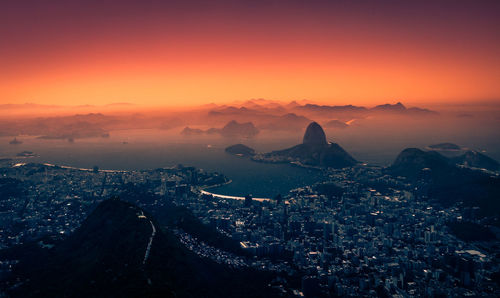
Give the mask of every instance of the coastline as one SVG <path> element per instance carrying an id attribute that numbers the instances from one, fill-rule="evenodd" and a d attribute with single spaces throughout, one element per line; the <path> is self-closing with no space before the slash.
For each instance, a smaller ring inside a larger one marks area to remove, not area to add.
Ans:
<path id="1" fill-rule="evenodd" d="M 218 184 L 217 185 L 205 186 L 198 187 L 198 191 L 203 195 L 208 195 L 219 198 L 226 199 L 245 200 L 245 197 L 238 196 L 226 195 L 218 194 L 206 191 L 208 189 L 214 188 L 226 185 L 232 183 L 232 180 L 229 180 L 224 183 Z M 253 200 L 260 201 L 270 201 L 273 199 L 269 198 L 252 198 Z"/>
<path id="2" fill-rule="evenodd" d="M 198 186 L 194 189 L 200 194 L 204 194 L 213 196 L 218 198 L 227 199 L 244 200 L 246 197 L 231 195 L 227 195 L 219 194 L 208 191 L 210 189 L 227 185 L 234 181 L 230 179 L 222 183 L 212 185 L 208 185 Z M 44 166 L 77 171 L 92 172 L 95 170 L 89 168 L 68 166 L 49 163 L 39 162 L 34 162 Z M 99 169 L 98 172 L 105 173 L 122 173 L 133 172 L 133 170 L 117 170 L 103 169 Z M 17 158 L 19 161 L 9 166 L 14 167 L 20 167 L 29 164 L 25 162 L 22 162 L 18 159 L 26 159 L 24 158 Z M 262 202 L 265 201 L 271 201 L 274 199 L 265 197 L 258 198 L 252 198 L 253 200 Z M 302 167 L 302 166 L 287 162 L 292 166 Z M 14 159 L 10 159 L 10 161 L 14 161 Z M 175 167 L 170 168 L 176 168 Z"/>
<path id="3" fill-rule="evenodd" d="M 284 164 L 292 166 L 301 168 L 306 169 L 321 171 L 325 169 L 325 168 L 318 166 L 307 165 L 297 160 L 275 160 L 268 158 L 263 158 L 265 157 L 260 158 L 256 158 L 254 157 L 260 154 L 257 154 L 249 158 L 251 161 L 259 163 L 270 164 Z"/>
<path id="4" fill-rule="evenodd" d="M 206 190 L 200 189 L 200 193 L 203 195 L 211 195 L 211 196 L 223 199 L 246 200 L 245 199 L 245 197 L 234 196 L 217 194 L 205 191 Z M 272 201 L 272 199 L 270 198 L 252 198 L 252 200 L 263 202 L 264 201 Z"/>
<path id="5" fill-rule="evenodd" d="M 203 190 L 213 188 L 222 186 L 227 185 L 233 182 L 232 181 L 230 178 L 229 180 L 223 183 L 213 185 L 203 186 L 198 186 L 199 190 Z"/>

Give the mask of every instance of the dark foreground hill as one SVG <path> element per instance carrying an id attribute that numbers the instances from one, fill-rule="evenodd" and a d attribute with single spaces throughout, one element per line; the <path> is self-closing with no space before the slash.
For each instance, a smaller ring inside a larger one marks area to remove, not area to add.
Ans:
<path id="1" fill-rule="evenodd" d="M 453 171 L 455 168 L 446 157 L 434 151 L 425 151 L 415 148 L 406 148 L 397 157 L 390 168 L 391 173 L 406 177 L 413 179 L 418 178 L 422 174 L 422 170 L 446 171 Z"/>
<path id="2" fill-rule="evenodd" d="M 462 202 L 467 206 L 475 206 L 480 207 L 482 215 L 500 215 L 500 177 L 486 173 L 457 166 L 455 159 L 449 159 L 434 151 L 425 151 L 414 148 L 409 148 L 402 151 L 398 156 L 392 165 L 388 168 L 388 172 L 395 176 L 403 176 L 421 185 L 418 190 L 423 195 L 444 205 L 450 205 L 458 202 Z"/>
<path id="3" fill-rule="evenodd" d="M 486 155 L 482 153 L 475 150 L 467 150 L 455 144 L 451 143 L 442 143 L 428 146 L 429 149 L 437 151 L 449 157 L 451 162 L 457 165 L 462 165 L 468 167 L 490 170 L 491 171 L 496 171 L 500 170 L 500 163 Z"/>
<path id="4" fill-rule="evenodd" d="M 452 162 L 456 164 L 461 165 L 477 168 L 482 168 L 493 171 L 498 171 L 500 168 L 500 163 L 493 159 L 479 152 L 470 150 L 459 156 L 452 158 Z"/>
<path id="5" fill-rule="evenodd" d="M 2 257 L 7 257 L 20 259 L 20 263 L 15 270 L 13 279 L 22 281 L 21 285 L 8 293 L 14 297 L 205 297 L 247 297 L 270 296 L 271 292 L 267 286 L 269 274 L 251 271 L 243 271 L 229 268 L 206 259 L 200 258 L 182 246 L 174 235 L 160 227 L 155 219 L 132 204 L 116 199 L 103 201 L 73 234 L 51 248 L 44 248 L 40 243 L 27 245 L 2 252 Z M 153 226 L 156 231 L 153 236 Z"/>

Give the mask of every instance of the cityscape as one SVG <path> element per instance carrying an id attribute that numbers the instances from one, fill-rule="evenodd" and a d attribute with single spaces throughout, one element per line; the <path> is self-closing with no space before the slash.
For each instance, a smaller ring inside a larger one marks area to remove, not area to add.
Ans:
<path id="1" fill-rule="evenodd" d="M 500 292 L 497 282 L 500 270 L 498 259 L 498 228 L 493 228 L 476 240 L 473 235 L 457 232 L 455 227 L 474 230 L 475 226 L 488 225 L 492 218 L 480 216 L 480 207 L 467 207 L 460 203 L 444 206 L 428 199 L 425 178 L 411 183 L 407 178 L 387 174 L 385 168 L 363 164 L 341 169 L 322 169 L 327 181 L 292 189 L 289 193 L 270 198 L 234 197 L 209 193 L 211 187 L 230 182 L 224 175 L 181 165 L 175 167 L 136 171 L 121 171 L 64 167 L 50 164 L 20 163 L 14 160 L 3 160 L 1 169 L 3 194 L 1 219 L 2 223 L 1 248 L 6 249 L 50 236 L 52 240 L 41 240 L 36 243 L 42 248 L 51 249 L 53 240 L 74 232 L 97 204 L 114 197 L 128 200 L 152 214 L 171 204 L 185 208 L 199 220 L 199 224 L 209 227 L 222 236 L 224 241 L 205 235 L 199 238 L 186 231 L 180 226 L 166 226 L 186 248 L 198 256 L 236 269 L 249 267 L 257 270 L 272 272 L 275 276 L 268 286 L 276 290 L 276 295 L 313 297 L 320 296 L 374 296 L 379 295 L 408 297 L 421 296 L 497 296 Z M 1 276 L 12 275 L 18 259 L 3 259 Z M 144 260 L 146 263 L 156 229 L 151 221 L 153 230 Z M 23 284 L 21 279 L 17 283 L 7 282 L 2 286 L 14 288 Z M 127 192 L 139 192 L 136 197 Z"/>
<path id="2" fill-rule="evenodd" d="M 390 297 L 395 298 L 500 297 L 500 0 L 369 1 L 313 0 L 106 0 L 2 1 L 0 20 L 0 298 L 35 297 L 205 297 L 209 298 L 256 297 Z"/>

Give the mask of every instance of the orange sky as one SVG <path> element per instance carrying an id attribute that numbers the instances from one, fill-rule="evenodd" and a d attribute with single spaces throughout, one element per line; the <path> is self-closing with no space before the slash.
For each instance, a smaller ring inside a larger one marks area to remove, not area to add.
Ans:
<path id="1" fill-rule="evenodd" d="M 418 6 L 389 1 L 375 5 L 370 2 L 336 5 L 321 1 L 295 1 L 251 4 L 245 0 L 236 6 L 223 2 L 208 6 L 203 1 L 167 6 L 158 1 L 147 7 L 137 1 L 124 1 L 119 8 L 107 2 L 89 1 L 71 5 L 55 2 L 46 6 L 10 4 L 0 17 L 5 26 L 0 26 L 0 39 L 5 41 L 0 49 L 0 103 L 31 103 L 72 105 L 123 102 L 140 104 L 177 106 L 260 98 L 283 100 L 307 99 L 328 104 L 375 104 L 400 100 L 411 103 L 450 102 L 468 102 L 500 99 L 500 28 L 498 2 L 444 1 Z"/>

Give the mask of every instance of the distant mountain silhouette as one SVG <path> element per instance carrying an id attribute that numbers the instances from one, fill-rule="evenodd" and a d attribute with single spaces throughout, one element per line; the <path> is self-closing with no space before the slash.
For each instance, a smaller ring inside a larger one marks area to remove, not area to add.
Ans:
<path id="1" fill-rule="evenodd" d="M 449 154 L 445 155 L 449 158 L 450 163 L 463 166 L 475 168 L 485 169 L 493 171 L 497 171 L 500 170 L 500 163 L 484 154 L 474 150 L 469 150 L 465 151 L 462 147 L 452 143 L 441 143 L 437 144 L 428 146 L 429 149 L 439 151 L 445 154 L 449 152 L 455 154 L 451 155 Z"/>
<path id="2" fill-rule="evenodd" d="M 38 138 L 45 139 L 72 139 L 92 137 L 109 137 L 109 133 L 104 129 L 97 124 L 92 123 L 87 121 L 80 121 L 60 126 L 58 130 L 53 131 Z"/>
<path id="3" fill-rule="evenodd" d="M 317 112 L 328 113 L 335 112 L 339 113 L 344 112 L 350 112 L 350 113 L 354 112 L 358 113 L 367 111 L 366 107 L 350 105 L 336 106 L 323 105 L 311 104 L 304 104 L 306 105 L 294 107 L 296 110 L 312 112 Z"/>
<path id="4" fill-rule="evenodd" d="M 288 113 L 278 117 L 273 118 L 268 122 L 259 126 L 259 127 L 263 129 L 278 130 L 289 130 L 294 131 L 302 129 L 302 128 L 312 121 L 306 117 L 292 113 Z"/>
<path id="5" fill-rule="evenodd" d="M 9 294 L 25 297 L 213 297 L 243 296 L 250 297 L 270 294 L 263 279 L 266 274 L 260 276 L 250 271 L 240 271 L 217 264 L 207 259 L 200 258 L 185 248 L 174 235 L 160 227 L 156 220 L 135 205 L 116 199 L 102 201 L 74 233 L 51 249 L 31 247 L 23 249 L 23 247 L 11 250 L 21 260 L 19 268 L 15 272 L 16 277 L 25 280 L 24 284 Z"/>
<path id="6" fill-rule="evenodd" d="M 390 168 L 395 173 L 405 176 L 411 176 L 417 172 L 425 168 L 442 171 L 447 170 L 452 171 L 457 165 L 475 168 L 480 168 L 495 171 L 500 169 L 500 164 L 495 160 L 483 154 L 476 151 L 467 151 L 463 154 L 455 157 L 448 158 L 435 151 L 425 151 L 415 148 L 407 148 L 400 153 Z"/>
<path id="7" fill-rule="evenodd" d="M 214 117 L 221 116 L 225 116 L 236 117 L 234 116 L 242 117 L 246 116 L 248 117 L 252 116 L 253 117 L 266 116 L 274 114 L 281 114 L 287 111 L 281 107 L 265 107 L 255 104 L 249 104 L 246 106 L 237 107 L 233 106 L 223 106 L 213 109 L 208 112 L 208 115 Z"/>
<path id="8" fill-rule="evenodd" d="M 470 150 L 471 151 L 467 151 L 462 155 L 458 156 L 451 159 L 453 163 L 470 167 L 477 168 L 482 168 L 493 171 L 497 171 L 500 170 L 500 163 L 495 160 L 479 152 Z"/>
<path id="9" fill-rule="evenodd" d="M 407 108 L 400 102 L 399 102 L 395 104 L 386 104 L 375 106 L 375 107 L 371 109 L 371 111 L 378 112 L 396 113 L 399 114 L 421 115 L 435 115 L 439 114 L 437 112 L 426 109 L 415 107 Z"/>
<path id="10" fill-rule="evenodd" d="M 263 112 L 281 113 L 286 112 L 286 110 L 280 103 L 273 101 L 262 99 L 252 99 L 247 101 L 246 101 L 240 106 L 245 107 L 251 109 L 257 110 Z"/>
<path id="11" fill-rule="evenodd" d="M 324 128 L 333 128 L 335 129 L 346 128 L 355 120 L 365 119 L 363 121 L 358 121 L 356 126 L 363 126 L 375 119 L 379 120 L 386 116 L 403 117 L 410 117 L 414 118 L 438 115 L 439 113 L 428 109 L 417 107 L 406 107 L 403 103 L 399 102 L 392 104 L 388 103 L 372 107 L 359 106 L 350 104 L 346 105 L 322 105 L 303 100 L 288 103 L 277 101 L 261 99 L 252 99 L 247 101 L 234 102 L 229 105 L 210 105 L 201 110 L 203 115 L 198 118 L 196 123 L 205 125 L 209 124 L 211 125 L 225 123 L 232 120 L 236 120 L 240 122 L 252 122 L 256 127 L 260 129 L 284 131 L 295 131 L 304 127 L 314 119 L 324 124 Z M 387 117 L 387 120 L 397 121 L 395 119 Z"/>
<path id="12" fill-rule="evenodd" d="M 343 129 L 349 127 L 349 125 L 342 121 L 338 120 L 334 119 L 336 120 L 331 120 L 324 124 L 323 126 L 327 128 L 332 128 Z"/>
<path id="13" fill-rule="evenodd" d="M 0 126 L 0 135 L 7 136 L 27 135 L 36 136 L 41 136 L 42 139 L 74 139 L 100 137 L 104 137 L 108 136 L 110 131 L 117 130 L 123 130 L 141 128 L 153 128 L 169 129 L 183 125 L 185 118 L 181 118 L 176 115 L 166 116 L 148 116 L 137 113 L 130 114 L 110 115 L 104 115 L 100 113 L 89 113 L 87 114 L 77 114 L 69 116 L 29 117 L 3 122 Z"/>
<path id="14" fill-rule="evenodd" d="M 317 122 L 312 122 L 307 128 L 303 139 L 303 143 L 287 149 L 257 155 L 252 158 L 256 161 L 267 162 L 297 162 L 305 165 L 325 167 L 340 168 L 351 166 L 357 163 L 357 161 L 345 151 L 342 147 L 335 143 L 328 143 L 324 132 L 321 126 Z"/>
<path id="15" fill-rule="evenodd" d="M 435 150 L 460 150 L 463 149 L 459 146 L 455 144 L 451 143 L 438 143 L 440 144 L 429 145 L 429 148 Z"/>
<path id="16" fill-rule="evenodd" d="M 237 136 L 248 137 L 252 137 L 258 134 L 259 130 L 256 128 L 252 122 L 240 123 L 234 120 L 232 120 L 223 127 L 220 132 L 222 136 L 231 137 Z"/>
<path id="17" fill-rule="evenodd" d="M 292 109 L 298 106 L 300 106 L 299 102 L 298 104 L 297 101 L 292 101 L 284 106 L 288 109 Z"/>
<path id="18" fill-rule="evenodd" d="M 381 113 L 387 113 L 399 115 L 420 116 L 435 115 L 439 114 L 437 112 L 427 109 L 416 107 L 407 108 L 400 102 L 393 104 L 384 104 L 376 106 L 372 108 L 367 108 L 363 106 L 345 105 L 341 106 L 319 105 L 315 104 L 295 105 L 293 106 L 293 110 L 297 112 L 305 113 L 308 115 L 311 113 L 318 116 L 339 117 L 364 117 L 370 115 Z"/>
<path id="19" fill-rule="evenodd" d="M 407 108 L 406 113 L 412 115 L 439 115 L 439 112 L 427 109 L 415 107 L 410 107 L 412 108 Z"/>
<path id="20" fill-rule="evenodd" d="M 225 137 L 253 137 L 259 133 L 259 130 L 254 126 L 252 122 L 240 123 L 234 120 L 229 121 L 223 128 L 212 128 L 205 130 L 200 129 L 196 128 L 185 127 L 181 132 L 182 135 L 189 136 L 193 135 L 214 134 L 219 134 Z"/>
<path id="21" fill-rule="evenodd" d="M 241 144 L 236 144 L 231 146 L 230 146 L 225 149 L 225 152 L 236 155 L 247 156 L 251 156 L 255 155 L 255 150 L 245 145 Z"/>
<path id="22" fill-rule="evenodd" d="M 459 160 L 454 158 L 449 159 L 435 151 L 425 151 L 415 148 L 407 148 L 401 152 L 393 163 L 387 170 L 390 175 L 406 177 L 414 182 L 419 181 L 420 186 L 417 191 L 421 194 L 444 205 L 450 205 L 458 202 L 462 202 L 467 206 L 479 206 L 483 215 L 500 215 L 500 178 L 480 171 L 476 171 L 466 168 L 457 167 L 456 162 L 466 160 L 474 161 L 478 165 L 479 161 L 484 161 L 476 154 L 469 154 Z"/>
<path id="23" fill-rule="evenodd" d="M 306 126 L 313 119 L 324 121 L 328 119 L 337 119 L 344 122 L 356 119 L 365 119 L 370 122 L 368 117 L 380 113 L 387 113 L 400 116 L 420 116 L 433 115 L 438 113 L 426 109 L 415 107 L 407 108 L 401 103 L 380 105 L 373 108 L 351 105 L 320 105 L 307 100 L 299 100 L 288 103 L 279 101 L 262 99 L 252 99 L 247 101 L 235 102 L 229 105 L 208 104 L 181 111 L 167 109 L 141 110 L 137 112 L 136 106 L 125 103 L 119 103 L 107 105 L 63 106 L 46 106 L 34 104 L 15 105 L 11 104 L 0 105 L 0 109 L 8 114 L 19 115 L 25 114 L 29 117 L 3 119 L 0 128 L 0 136 L 8 136 L 12 138 L 20 135 L 41 136 L 45 139 L 70 139 L 77 140 L 81 138 L 107 137 L 110 131 L 136 129 L 164 129 L 181 128 L 187 125 L 197 125 L 205 127 L 221 126 L 232 120 L 236 120 L 240 122 L 252 122 L 258 129 L 284 130 L 293 131 Z M 120 109 L 128 113 L 113 113 Z M 61 112 L 61 115 L 53 116 L 54 112 Z M 325 127 L 333 128 L 336 123 L 332 124 Z M 79 115 L 70 115 L 78 110 Z M 335 128 L 343 126 L 340 122 Z M 45 117 L 34 116 L 38 113 Z M 113 114 L 101 114 L 108 112 Z"/>
<path id="24" fill-rule="evenodd" d="M 228 106 L 225 106 L 209 111 L 209 115 L 214 115 L 212 116 L 228 114 L 231 115 L 237 115 L 242 114 L 253 113 L 252 114 L 256 112 L 246 107 L 241 107 L 239 108 L 231 106 L 227 107 Z"/>
<path id="25" fill-rule="evenodd" d="M 191 128 L 188 126 L 186 126 L 181 132 L 181 134 L 186 136 L 197 135 L 201 135 L 206 133 L 207 132 L 201 129 Z"/>

